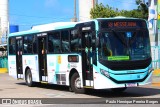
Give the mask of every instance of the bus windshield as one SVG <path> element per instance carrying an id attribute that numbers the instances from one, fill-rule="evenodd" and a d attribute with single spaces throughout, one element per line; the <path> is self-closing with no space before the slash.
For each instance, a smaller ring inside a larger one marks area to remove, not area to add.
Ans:
<path id="1" fill-rule="evenodd" d="M 123 30 L 113 29 L 112 30 L 108 30 L 101 32 L 100 40 L 99 53 L 99 58 L 105 60 L 110 61 L 114 61 L 131 60 L 144 60 L 150 57 L 150 44 L 149 37 L 147 29 L 141 29 L 131 30 L 127 29 Z"/>

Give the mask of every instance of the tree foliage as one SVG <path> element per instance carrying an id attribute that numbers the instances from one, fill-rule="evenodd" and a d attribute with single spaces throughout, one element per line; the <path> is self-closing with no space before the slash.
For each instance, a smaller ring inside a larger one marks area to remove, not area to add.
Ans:
<path id="1" fill-rule="evenodd" d="M 104 6 L 101 2 L 101 4 L 97 4 L 92 10 L 91 8 L 90 15 L 91 13 L 91 18 L 105 18 L 119 16 L 131 17 L 140 18 L 147 19 L 148 17 L 148 5 L 140 2 L 142 1 L 140 0 L 136 0 L 137 8 L 138 9 L 130 10 L 131 11 L 125 10 L 118 10 L 118 8 L 114 8 L 109 6 L 109 5 Z"/>
<path id="2" fill-rule="evenodd" d="M 100 18 L 108 17 L 112 17 L 120 15 L 118 11 L 118 9 L 116 9 L 116 10 L 111 7 L 108 5 L 106 5 L 106 8 L 102 3 L 98 5 L 97 5 L 92 9 L 91 10 L 90 15 L 91 13 L 91 18 L 95 18 L 102 17 Z"/>

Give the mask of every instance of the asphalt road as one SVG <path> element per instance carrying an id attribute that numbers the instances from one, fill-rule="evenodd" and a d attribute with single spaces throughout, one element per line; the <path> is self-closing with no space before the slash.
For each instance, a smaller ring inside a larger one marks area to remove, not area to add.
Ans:
<path id="1" fill-rule="evenodd" d="M 160 86 L 147 85 L 147 86 L 140 87 L 136 87 L 128 88 L 125 92 L 121 93 L 115 93 L 109 90 L 87 90 L 89 91 L 85 94 L 75 94 L 74 92 L 70 92 L 66 86 L 61 86 L 45 84 L 41 84 L 34 87 L 29 87 L 26 85 L 24 80 L 17 80 L 11 77 L 6 73 L 4 74 L 0 74 L 0 98 L 52 98 L 50 99 L 51 101 L 55 98 L 65 98 L 61 100 L 64 102 L 64 103 L 68 101 L 70 102 L 68 103 L 76 103 L 74 104 L 80 103 L 80 104 L 84 102 L 85 104 L 85 98 L 89 99 L 94 98 L 101 98 L 95 101 L 90 99 L 90 103 L 105 103 L 101 101 L 104 101 L 111 98 L 118 99 L 122 99 L 127 98 L 125 99 L 134 98 L 160 98 Z M 69 100 L 67 99 L 68 97 L 69 99 Z M 81 99 L 76 99 L 79 98 Z M 46 105 L 49 106 L 51 105 Z M 70 100 L 71 99 L 73 100 Z M 81 102 L 78 102 L 79 101 Z"/>

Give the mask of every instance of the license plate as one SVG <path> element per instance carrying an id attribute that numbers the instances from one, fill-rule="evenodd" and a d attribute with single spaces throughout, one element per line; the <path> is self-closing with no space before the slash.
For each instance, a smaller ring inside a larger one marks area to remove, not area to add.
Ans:
<path id="1" fill-rule="evenodd" d="M 126 87 L 133 87 L 137 86 L 137 83 L 130 83 L 126 84 Z"/>

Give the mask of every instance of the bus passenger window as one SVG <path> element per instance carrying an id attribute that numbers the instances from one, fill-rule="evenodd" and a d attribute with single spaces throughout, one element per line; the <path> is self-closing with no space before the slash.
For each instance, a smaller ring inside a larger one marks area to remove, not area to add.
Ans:
<path id="1" fill-rule="evenodd" d="M 78 30 L 76 29 L 77 30 L 72 30 L 71 33 L 70 37 L 71 45 L 71 51 L 73 52 L 77 52 L 79 49 L 81 45 L 81 39 L 79 33 L 78 35 Z"/>
<path id="2" fill-rule="evenodd" d="M 52 33 L 48 33 L 49 40 L 48 43 L 48 49 L 50 53 L 54 53 L 52 52 L 56 53 L 60 53 L 61 51 L 61 46 L 60 42 L 61 44 L 60 39 L 60 33 L 58 32 L 50 32 Z"/>
<path id="3" fill-rule="evenodd" d="M 16 53 L 16 49 L 15 51 L 16 48 L 15 45 L 16 47 L 15 42 L 15 38 L 9 38 L 9 54 L 15 54 Z"/>
<path id="4" fill-rule="evenodd" d="M 48 51 L 52 53 L 53 51 L 54 53 L 54 48 L 53 44 L 51 40 L 49 40 L 48 43 Z"/>
<path id="5" fill-rule="evenodd" d="M 61 32 L 62 42 L 62 52 L 69 52 L 70 51 L 69 42 L 69 32 L 67 31 L 63 31 Z"/>
<path id="6" fill-rule="evenodd" d="M 32 45 L 32 49 L 33 53 L 37 53 L 37 45 L 36 36 L 33 36 Z"/>
<path id="7" fill-rule="evenodd" d="M 35 44 L 33 44 L 34 40 L 35 40 L 35 36 L 33 35 L 26 35 L 24 38 L 24 45 L 23 43 L 24 49 L 24 54 L 30 54 L 35 52 L 33 50 L 37 51 L 35 50 L 36 48 L 35 49 L 33 48 L 37 46 Z M 36 46 L 32 46 L 34 45 L 35 45 Z"/>
<path id="8" fill-rule="evenodd" d="M 32 46 L 33 50 L 33 53 L 37 53 L 37 45 L 36 41 L 34 41 Z"/>

